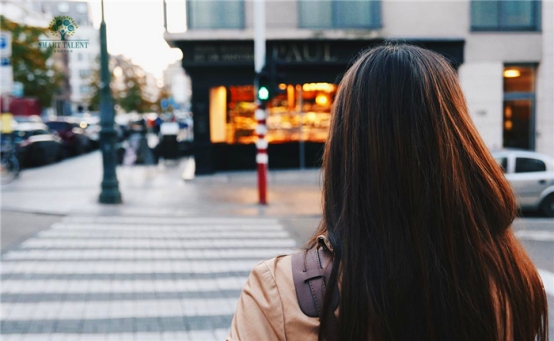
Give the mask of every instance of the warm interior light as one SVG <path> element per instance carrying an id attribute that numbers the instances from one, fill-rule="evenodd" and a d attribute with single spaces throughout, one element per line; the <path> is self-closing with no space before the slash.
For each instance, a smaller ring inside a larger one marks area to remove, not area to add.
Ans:
<path id="1" fill-rule="evenodd" d="M 327 105 L 329 101 L 328 97 L 326 95 L 322 94 L 318 94 L 315 99 L 315 102 L 319 105 Z"/>
<path id="2" fill-rule="evenodd" d="M 84 122 L 80 122 L 80 127 L 84 129 L 87 127 L 87 123 L 83 121 Z"/>
<path id="3" fill-rule="evenodd" d="M 279 89 L 282 90 L 286 90 L 287 86 L 286 84 L 282 83 L 280 84 L 279 85 Z"/>
<path id="4" fill-rule="evenodd" d="M 512 108 L 509 106 L 508 105 L 505 109 L 505 117 L 507 118 L 511 118 L 512 116 Z"/>
<path id="5" fill-rule="evenodd" d="M 302 87 L 304 91 L 320 91 L 331 92 L 335 89 L 335 85 L 330 83 L 307 83 L 302 86 Z"/>
<path id="6" fill-rule="evenodd" d="M 513 125 L 512 121 L 508 120 L 506 122 L 505 120 L 504 126 L 506 130 L 511 130 L 513 126 Z"/>
<path id="7" fill-rule="evenodd" d="M 503 74 L 505 78 L 515 78 L 520 76 L 521 74 L 519 70 L 513 69 L 506 69 Z"/>

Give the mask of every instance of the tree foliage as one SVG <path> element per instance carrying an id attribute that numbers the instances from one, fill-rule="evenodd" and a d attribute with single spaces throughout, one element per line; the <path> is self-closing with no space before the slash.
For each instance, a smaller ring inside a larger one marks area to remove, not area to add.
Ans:
<path id="1" fill-rule="evenodd" d="M 58 91 L 63 79 L 63 73 L 57 69 L 53 60 L 53 47 L 43 49 L 39 47 L 39 38 L 46 36 L 47 29 L 16 23 L 0 15 L 1 29 L 11 32 L 12 36 L 12 63 L 13 67 L 14 81 L 22 83 L 24 90 L 24 96 L 37 98 L 43 107 L 50 107 L 54 96 Z"/>
<path id="2" fill-rule="evenodd" d="M 146 113 L 155 110 L 155 104 L 147 98 L 146 92 L 147 83 L 145 73 L 140 66 L 134 64 L 129 60 L 121 56 L 110 57 L 111 88 L 114 104 L 119 106 L 123 111 L 128 112 Z M 100 109 L 100 70 L 97 68 L 90 79 L 89 84 L 91 91 L 89 99 L 89 104 L 94 111 Z M 118 73 L 114 71 L 118 68 Z"/>

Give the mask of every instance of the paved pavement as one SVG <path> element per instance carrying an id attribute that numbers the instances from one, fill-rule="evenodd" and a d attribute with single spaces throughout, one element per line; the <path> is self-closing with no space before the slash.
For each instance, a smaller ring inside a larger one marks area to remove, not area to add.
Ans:
<path id="1" fill-rule="evenodd" d="M 161 164 L 157 166 L 130 166 L 118 167 L 117 173 L 124 202 L 124 205 L 101 205 L 97 203 L 102 175 L 101 155 L 97 152 L 45 167 L 24 170 L 19 179 L 2 188 L 2 210 L 65 214 L 118 215 L 188 216 L 222 215 L 259 216 L 319 216 L 321 211 L 319 181 L 319 170 L 269 172 L 268 207 L 262 207 L 257 204 L 256 172 L 233 172 L 197 177 L 191 181 L 182 181 L 182 174 L 186 167 L 187 160 L 179 164 Z"/>
<path id="2" fill-rule="evenodd" d="M 49 340 L 222 340 L 227 333 L 238 296 L 250 270 L 257 262 L 292 250 L 306 241 L 318 224 L 321 215 L 319 175 L 318 170 L 270 172 L 269 205 L 263 208 L 257 205 L 255 172 L 236 172 L 197 177 L 191 181 L 182 181 L 182 173 L 190 163 L 149 167 L 119 167 L 118 172 L 124 205 L 106 206 L 96 203 L 101 175 L 100 155 L 95 153 L 51 166 L 24 171 L 20 179 L 2 189 L 2 262 L 1 277 L 2 311 L 0 340 Z M 554 296 L 554 220 L 533 217 L 516 220 L 516 233 L 540 271 L 551 301 Z M 550 329 L 554 336 L 554 311 L 550 312 Z"/>

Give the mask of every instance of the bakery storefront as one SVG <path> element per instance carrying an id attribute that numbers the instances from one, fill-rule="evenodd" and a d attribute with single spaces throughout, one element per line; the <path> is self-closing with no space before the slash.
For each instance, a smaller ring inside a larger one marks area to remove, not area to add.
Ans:
<path id="1" fill-rule="evenodd" d="M 331 109 L 341 77 L 360 51 L 380 42 L 382 40 L 362 40 L 315 41 L 268 41 L 266 51 L 268 63 L 274 58 L 278 61 L 282 77 L 279 87 L 281 92 L 268 103 L 267 133 L 269 162 L 269 169 L 285 168 L 316 167 L 320 165 L 323 148 L 327 136 L 331 118 Z M 191 109 L 194 117 L 196 170 L 198 174 L 227 170 L 255 169 L 256 140 L 254 111 L 256 107 L 253 84 L 254 72 L 253 41 L 223 41 L 177 41 L 173 44 L 183 50 L 182 65 L 191 78 L 192 88 Z M 444 54 L 456 68 L 463 62 L 463 40 L 449 41 L 414 41 L 414 43 Z"/>

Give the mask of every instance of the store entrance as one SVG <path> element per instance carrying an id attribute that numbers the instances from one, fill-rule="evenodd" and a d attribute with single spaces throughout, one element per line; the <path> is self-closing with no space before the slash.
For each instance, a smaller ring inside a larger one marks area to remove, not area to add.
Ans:
<path id="1" fill-rule="evenodd" d="M 534 114 L 535 92 L 535 67 L 532 65 L 506 65 L 503 73 L 504 85 L 503 124 L 503 146 L 509 148 L 515 148 L 529 150 L 535 150 L 535 129 Z"/>
<path id="2" fill-rule="evenodd" d="M 504 100 L 504 126 L 503 135 L 504 147 L 511 148 L 525 149 L 527 150 L 532 149 L 531 144 L 531 127 L 530 123 L 532 110 L 532 101 L 529 99 L 523 99 L 519 100 Z"/>

